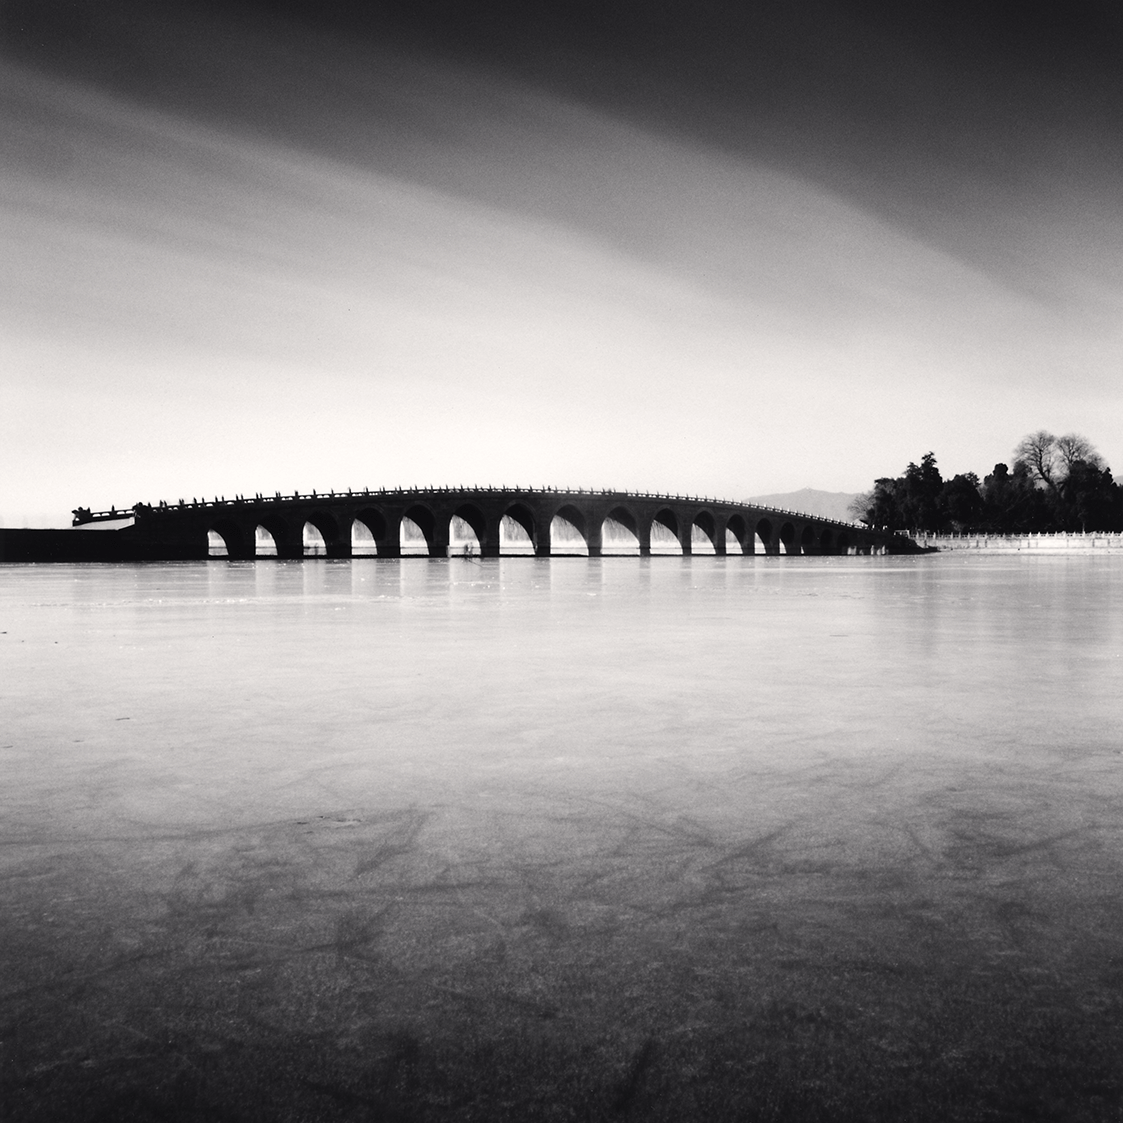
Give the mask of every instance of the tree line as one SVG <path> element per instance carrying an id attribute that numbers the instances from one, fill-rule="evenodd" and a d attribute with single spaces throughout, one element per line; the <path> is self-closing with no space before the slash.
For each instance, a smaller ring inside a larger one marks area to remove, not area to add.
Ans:
<path id="1" fill-rule="evenodd" d="M 984 532 L 1006 534 L 1066 531 L 1123 531 L 1123 486 L 1114 482 L 1110 469 L 1089 440 L 1075 433 L 1057 437 L 1043 429 L 1025 436 L 1014 449 L 1012 467 L 1000 462 L 981 481 L 974 471 L 943 479 L 933 453 L 927 452 L 918 464 L 910 463 L 901 477 L 877 479 L 872 490 L 855 498 L 850 507 L 852 515 L 871 527 L 949 533 Z"/>

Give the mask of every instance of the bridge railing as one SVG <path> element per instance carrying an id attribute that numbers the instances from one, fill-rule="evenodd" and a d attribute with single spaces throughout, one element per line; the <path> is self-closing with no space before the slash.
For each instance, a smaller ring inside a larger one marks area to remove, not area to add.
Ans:
<path id="1" fill-rule="evenodd" d="M 641 491 L 618 491 L 614 489 L 568 488 L 550 486 L 528 487 L 489 484 L 485 486 L 440 486 L 370 489 L 303 493 L 296 491 L 290 494 L 278 491 L 271 495 L 255 492 L 251 497 L 236 493 L 231 499 L 216 495 L 213 500 L 196 497 L 169 502 L 164 499 L 155 504 L 138 502 L 128 509 L 93 512 L 87 508 L 75 508 L 73 525 L 131 517 L 154 516 L 187 510 L 213 510 L 222 508 L 378 498 L 393 496 L 441 496 L 453 494 L 486 494 L 598 496 L 611 499 L 665 502 L 685 502 L 723 507 L 750 508 L 774 515 L 809 518 L 847 529 L 876 530 L 856 521 L 850 522 L 781 507 L 715 497 Z"/>
<path id="2" fill-rule="evenodd" d="M 92 511 L 87 508 L 80 507 L 72 510 L 72 526 L 79 526 L 96 522 L 120 520 L 135 517 L 135 508 L 130 508 L 119 510 L 112 506 L 108 511 Z"/>

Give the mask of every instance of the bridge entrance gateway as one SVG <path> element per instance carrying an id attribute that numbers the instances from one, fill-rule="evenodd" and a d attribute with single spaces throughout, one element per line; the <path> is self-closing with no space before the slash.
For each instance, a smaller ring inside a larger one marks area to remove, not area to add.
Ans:
<path id="1" fill-rule="evenodd" d="M 135 525 L 116 532 L 140 558 L 192 559 L 223 555 L 234 561 L 273 556 L 279 559 L 423 556 L 441 558 L 469 552 L 487 558 L 513 553 L 542 557 L 582 554 L 599 557 L 623 552 L 647 556 L 668 551 L 691 555 L 697 547 L 715 555 L 836 555 L 908 551 L 912 544 L 901 536 L 811 515 L 757 505 L 708 498 L 631 492 L 492 487 L 438 487 L 321 494 L 296 494 L 137 505 L 129 511 L 93 512 L 77 509 L 74 526 L 132 515 Z"/>

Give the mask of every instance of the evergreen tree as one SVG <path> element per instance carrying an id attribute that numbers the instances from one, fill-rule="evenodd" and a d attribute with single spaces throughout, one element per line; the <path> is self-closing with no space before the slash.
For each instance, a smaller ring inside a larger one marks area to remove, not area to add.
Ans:
<path id="1" fill-rule="evenodd" d="M 1047 529 L 1050 523 L 1050 517 L 1045 497 L 1032 478 L 1026 461 L 1017 461 L 1012 474 L 1005 463 L 996 464 L 992 473 L 985 478 L 982 489 L 983 507 L 982 517 L 983 529 L 1002 534 L 1025 533 Z"/>
<path id="2" fill-rule="evenodd" d="M 876 479 L 873 491 L 857 497 L 850 507 L 856 517 L 870 526 L 894 530 L 940 532 L 983 531 L 1006 534 L 1058 531 L 1123 531 L 1123 487 L 1115 483 L 1109 468 L 1088 440 L 1076 433 L 1057 437 L 1042 429 L 1025 437 L 1016 448 L 1013 469 L 999 462 L 981 483 L 974 472 L 961 473 L 944 482 L 932 451 L 923 455 L 919 464 L 909 463 L 902 477 Z"/>
<path id="3" fill-rule="evenodd" d="M 957 475 L 945 483 L 941 497 L 941 506 L 944 518 L 944 524 L 952 530 L 960 533 L 978 529 L 982 520 L 983 504 L 978 477 L 973 471 Z"/>
<path id="4" fill-rule="evenodd" d="M 1121 529 L 1117 496 L 1119 489 L 1114 483 L 1109 468 L 1101 469 L 1083 460 L 1076 460 L 1072 464 L 1060 489 L 1059 513 L 1062 529 L 1076 531 Z"/>
<path id="5" fill-rule="evenodd" d="M 905 524 L 911 528 L 930 531 L 938 531 L 943 521 L 940 508 L 940 500 L 944 484 L 933 453 L 929 452 L 923 455 L 920 466 L 910 462 L 903 478 L 901 516 Z"/>

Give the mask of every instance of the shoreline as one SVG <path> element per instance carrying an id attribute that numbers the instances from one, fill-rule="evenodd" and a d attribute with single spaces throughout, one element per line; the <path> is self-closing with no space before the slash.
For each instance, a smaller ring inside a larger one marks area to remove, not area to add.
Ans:
<path id="1" fill-rule="evenodd" d="M 1009 553 L 1025 552 L 1042 553 L 1089 553 L 1123 552 L 1123 533 L 1109 532 L 1053 532 L 1015 535 L 978 534 L 930 534 L 911 532 L 907 535 L 915 544 L 923 548 L 941 551 L 959 551 L 964 550 Z"/>

